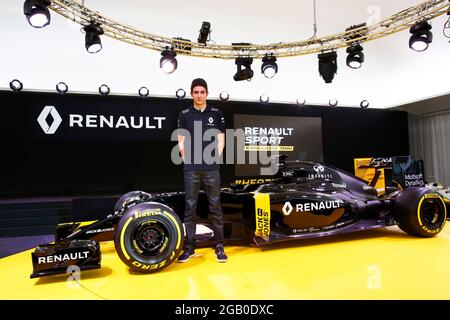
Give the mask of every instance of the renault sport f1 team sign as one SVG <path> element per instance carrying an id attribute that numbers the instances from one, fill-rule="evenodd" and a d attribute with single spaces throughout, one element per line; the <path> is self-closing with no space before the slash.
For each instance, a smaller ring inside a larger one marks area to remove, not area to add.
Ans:
<path id="1" fill-rule="evenodd" d="M 291 160 L 300 160 L 319 161 L 323 160 L 322 133 L 322 118 L 318 117 L 295 117 L 279 116 L 234 114 L 234 126 L 235 130 L 241 130 L 244 135 L 244 143 L 236 143 L 236 154 L 245 153 L 245 161 L 241 162 L 235 162 L 235 175 L 240 177 L 261 176 L 261 167 L 268 164 L 264 163 L 264 159 L 270 159 L 275 155 L 288 155 Z"/>

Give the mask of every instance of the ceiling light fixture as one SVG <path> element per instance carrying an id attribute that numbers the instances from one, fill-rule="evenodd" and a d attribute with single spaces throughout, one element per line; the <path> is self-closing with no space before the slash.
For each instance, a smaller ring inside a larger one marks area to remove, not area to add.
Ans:
<path id="1" fill-rule="evenodd" d="M 144 98 L 148 97 L 149 93 L 149 91 L 147 87 L 143 86 L 144 87 L 141 87 L 138 91 L 139 96 L 143 98 Z"/>
<path id="2" fill-rule="evenodd" d="M 100 24 L 96 23 L 93 22 L 82 29 L 86 32 L 85 37 L 85 46 L 87 51 L 92 54 L 97 53 L 102 50 L 102 46 L 101 42 L 100 35 L 104 34 L 104 30 L 101 28 Z"/>
<path id="3" fill-rule="evenodd" d="M 201 43 L 206 45 L 206 42 L 210 40 L 209 39 L 211 31 L 211 24 L 208 22 L 203 22 L 201 28 L 199 32 L 198 43 Z"/>
<path id="4" fill-rule="evenodd" d="M 63 94 L 67 93 L 68 89 L 68 88 L 67 84 L 63 82 L 60 82 L 56 85 L 56 89 L 58 93 Z"/>
<path id="5" fill-rule="evenodd" d="M 276 61 L 276 57 L 271 54 L 266 54 L 264 58 L 262 60 L 261 72 L 263 73 L 266 78 L 273 78 L 277 72 L 278 71 L 278 67 Z"/>
<path id="6" fill-rule="evenodd" d="M 325 83 L 331 83 L 337 71 L 337 65 L 336 58 L 337 60 L 337 55 L 335 51 L 331 51 L 331 52 L 322 53 L 318 55 L 319 63 L 319 72 L 323 79 L 324 79 Z"/>
<path id="7" fill-rule="evenodd" d="M 32 27 L 37 28 L 42 28 L 50 24 L 50 13 L 48 7 L 52 2 L 49 0 L 26 0 L 24 3 L 23 10 L 28 22 Z"/>
<path id="8" fill-rule="evenodd" d="M 99 87 L 99 93 L 103 96 L 107 96 L 110 92 L 110 88 L 106 85 L 104 84 Z"/>
<path id="9" fill-rule="evenodd" d="M 268 103 L 269 101 L 269 96 L 266 94 L 262 94 L 260 97 L 260 102 L 263 103 Z"/>
<path id="10" fill-rule="evenodd" d="M 13 90 L 14 92 L 18 92 L 22 90 L 23 88 L 23 84 L 19 80 L 15 79 L 11 81 L 9 85 L 12 91 Z"/>
<path id="11" fill-rule="evenodd" d="M 180 90 L 179 88 L 176 92 L 176 96 L 178 99 L 182 99 L 185 98 L 186 94 L 186 91 L 185 90 L 180 88 Z"/>
<path id="12" fill-rule="evenodd" d="M 177 68 L 176 52 L 172 49 L 167 49 L 161 52 L 162 57 L 160 60 L 160 67 L 166 74 L 170 74 L 174 72 Z"/>
<path id="13" fill-rule="evenodd" d="M 304 98 L 297 98 L 296 101 L 297 105 L 300 106 L 304 106 L 306 102 L 306 99 Z"/>
<path id="14" fill-rule="evenodd" d="M 338 100 L 336 99 L 330 99 L 329 102 L 329 106 L 334 108 L 335 107 L 338 105 Z"/>
<path id="15" fill-rule="evenodd" d="M 251 69 L 251 65 L 253 61 L 253 58 L 249 58 L 247 57 L 245 58 L 236 58 L 235 63 L 237 66 L 237 71 L 233 78 L 236 81 L 251 80 L 254 74 L 253 70 Z"/>
<path id="16" fill-rule="evenodd" d="M 362 102 L 361 100 L 360 107 L 364 109 L 365 109 L 369 107 L 369 102 L 367 100 L 363 100 Z"/>
<path id="17" fill-rule="evenodd" d="M 423 21 L 416 24 L 410 28 L 410 32 L 412 35 L 409 40 L 409 47 L 417 52 L 421 52 L 426 50 L 431 42 L 432 42 L 433 38 L 432 32 L 430 31 L 432 27 L 427 21 Z"/>
<path id="18" fill-rule="evenodd" d="M 226 91 L 224 91 L 220 93 L 220 97 L 221 101 L 225 102 L 228 101 L 229 97 L 229 93 Z"/>
<path id="19" fill-rule="evenodd" d="M 346 61 L 347 66 L 348 66 L 353 69 L 359 69 L 364 61 L 364 57 L 363 48 L 360 44 L 355 44 L 345 49 L 348 54 Z"/>

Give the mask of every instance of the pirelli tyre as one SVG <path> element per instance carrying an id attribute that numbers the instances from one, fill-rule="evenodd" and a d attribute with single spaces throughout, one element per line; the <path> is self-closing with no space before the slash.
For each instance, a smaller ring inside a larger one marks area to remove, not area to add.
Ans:
<path id="1" fill-rule="evenodd" d="M 132 191 L 127 193 L 120 197 L 120 198 L 116 203 L 114 207 L 114 211 L 118 211 L 122 209 L 124 207 L 133 205 L 137 203 L 143 202 L 147 200 L 151 199 L 151 195 L 149 193 L 142 191 Z"/>
<path id="2" fill-rule="evenodd" d="M 402 190 L 395 200 L 394 205 L 394 217 L 400 229 L 409 234 L 420 237 L 432 237 L 438 234 L 444 228 L 446 220 L 447 214 L 445 203 L 439 194 L 430 189 L 421 187 L 412 187 Z"/>
<path id="3" fill-rule="evenodd" d="M 172 209 L 165 205 L 154 202 L 141 203 L 129 208 L 124 214 L 120 220 L 115 231 L 115 244 L 116 250 L 121 260 L 134 271 L 146 273 L 150 273 L 162 270 L 168 266 L 179 256 L 184 244 L 184 235 L 182 223 Z"/>

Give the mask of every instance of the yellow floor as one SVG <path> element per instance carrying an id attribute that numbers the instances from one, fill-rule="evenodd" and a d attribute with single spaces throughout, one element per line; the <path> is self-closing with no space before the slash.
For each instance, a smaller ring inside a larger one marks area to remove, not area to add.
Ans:
<path id="1" fill-rule="evenodd" d="M 31 268 L 30 250 L 0 260 L 0 299 L 450 299 L 450 223 L 438 236 L 429 240 L 408 236 L 395 227 L 311 240 L 302 240 L 274 245 L 266 249 L 238 246 L 226 247 L 229 261 L 221 264 L 217 263 L 212 248 L 197 249 L 197 256 L 184 264 L 175 263 L 159 273 L 145 275 L 131 273 L 116 255 L 112 242 L 102 243 L 102 269 L 83 272 L 79 282 L 67 281 L 67 275 L 53 276 L 37 279 L 29 279 Z"/>

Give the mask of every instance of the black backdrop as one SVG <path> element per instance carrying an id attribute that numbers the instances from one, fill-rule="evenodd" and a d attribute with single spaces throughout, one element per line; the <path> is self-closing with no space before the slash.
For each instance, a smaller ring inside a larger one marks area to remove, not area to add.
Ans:
<path id="1" fill-rule="evenodd" d="M 170 141 L 170 133 L 175 127 L 178 113 L 190 104 L 191 100 L 180 100 L 169 98 L 142 98 L 138 97 L 67 94 L 0 91 L 0 106 L 1 166 L 0 196 L 7 196 L 113 193 L 119 193 L 134 189 L 152 191 L 183 190 L 181 166 L 175 166 L 171 161 L 170 152 L 176 141 Z M 225 116 L 228 129 L 233 127 L 233 113 L 247 114 L 322 117 L 324 161 L 353 173 L 353 157 L 409 155 L 407 117 L 406 112 L 352 108 L 337 108 L 280 104 L 271 103 L 267 104 L 229 101 L 225 103 L 211 100 L 211 104 L 220 108 Z M 149 116 L 155 126 L 155 116 L 165 116 L 162 129 L 137 130 L 88 128 L 76 131 L 63 126 L 67 113 L 81 113 Z M 36 120 L 45 106 L 55 106 L 63 118 L 63 123 L 54 135 L 46 135 Z M 223 165 L 221 169 L 223 185 L 234 180 L 234 165 Z"/>

